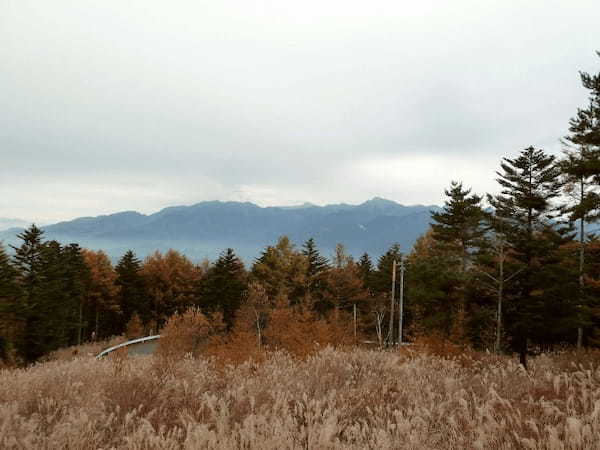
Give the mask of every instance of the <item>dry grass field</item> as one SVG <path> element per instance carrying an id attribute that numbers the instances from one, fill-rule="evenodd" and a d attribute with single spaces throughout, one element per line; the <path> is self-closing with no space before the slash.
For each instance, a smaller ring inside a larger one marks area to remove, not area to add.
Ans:
<path id="1" fill-rule="evenodd" d="M 213 358 L 170 358 L 166 356 L 129 357 L 119 356 L 98 360 L 88 356 L 45 362 L 26 369 L 7 369 L 0 371 L 0 449 L 89 449 L 93 448 L 142 449 L 327 449 L 331 448 L 418 449 L 600 449 L 600 359 L 593 353 L 543 355 L 533 359 L 528 373 L 509 358 L 475 353 L 441 357 L 424 351 L 399 352 L 358 349 L 340 350 L 327 347 L 303 359 L 281 352 L 270 352 L 261 363 L 249 361 L 235 365 L 221 365 Z"/>

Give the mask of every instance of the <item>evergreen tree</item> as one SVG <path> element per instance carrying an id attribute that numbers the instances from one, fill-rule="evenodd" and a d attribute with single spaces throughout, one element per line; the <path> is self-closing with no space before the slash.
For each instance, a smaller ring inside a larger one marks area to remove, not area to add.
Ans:
<path id="1" fill-rule="evenodd" d="M 457 259 L 456 253 L 435 238 L 433 231 L 429 229 L 425 234 L 418 238 L 407 260 L 410 269 L 406 273 L 406 295 L 410 300 L 406 309 L 407 316 L 412 318 L 411 328 L 414 333 L 440 334 L 446 338 L 450 337 L 455 323 L 456 311 L 451 306 L 457 304 L 463 293 L 459 288 L 464 279 L 456 268 Z"/>
<path id="2" fill-rule="evenodd" d="M 248 286 L 247 281 L 247 275 L 243 263 L 236 255 L 233 249 L 229 248 L 222 253 L 200 282 L 199 293 L 199 305 L 202 309 L 212 313 L 217 312 L 221 312 L 225 323 L 230 330 L 233 325 L 236 313 L 239 308 Z"/>
<path id="3" fill-rule="evenodd" d="M 467 270 L 472 252 L 480 245 L 485 233 L 483 225 L 484 212 L 481 206 L 482 197 L 475 195 L 471 195 L 471 189 L 464 189 L 461 182 L 452 181 L 450 189 L 444 190 L 447 198 L 442 212 L 432 212 L 431 216 L 434 221 L 431 225 L 436 240 L 456 250 L 460 258 L 460 269 L 464 274 Z"/>
<path id="4" fill-rule="evenodd" d="M 461 182 L 452 181 L 449 189 L 445 190 L 447 198 L 442 212 L 432 212 L 431 216 L 434 221 L 431 225 L 433 232 L 433 237 L 447 249 L 447 256 L 454 254 L 457 260 L 455 267 L 462 281 L 455 286 L 459 291 L 456 296 L 458 300 L 455 309 L 454 337 L 462 342 L 466 337 L 467 307 L 468 271 L 472 258 L 472 254 L 481 246 L 485 233 L 483 222 L 485 215 L 481 205 L 482 197 L 472 194 L 470 189 L 465 189 Z"/>
<path id="5" fill-rule="evenodd" d="M 399 263 L 403 254 L 400 251 L 400 245 L 396 243 L 391 246 L 386 252 L 386 253 L 380 256 L 377 263 L 377 269 L 373 275 L 373 288 L 376 293 L 389 293 L 391 288 L 393 264 L 394 262 Z"/>
<path id="6" fill-rule="evenodd" d="M 129 250 L 121 258 L 115 268 L 117 275 L 115 284 L 118 288 L 118 295 L 117 295 L 119 307 L 122 313 L 122 320 L 119 328 L 121 333 L 124 331 L 128 322 L 132 319 L 133 315 L 137 313 L 143 323 L 148 323 L 151 319 L 151 311 L 147 301 L 147 293 L 143 277 L 141 272 L 142 264 L 133 251 Z"/>
<path id="7" fill-rule="evenodd" d="M 597 221 L 600 217 L 600 196 L 598 192 L 600 177 L 600 74 L 592 76 L 586 73 L 582 73 L 581 78 L 583 86 L 590 91 L 590 103 L 588 108 L 578 110 L 576 117 L 570 119 L 569 133 L 563 141 L 566 145 L 565 156 L 561 162 L 561 168 L 564 179 L 567 202 L 564 206 L 564 212 L 568 214 L 571 222 L 578 221 L 578 239 L 579 243 L 578 262 L 579 297 L 579 320 L 577 344 L 578 349 L 582 346 L 584 326 L 589 325 L 591 310 L 591 299 L 584 296 L 584 291 L 586 236 L 585 229 L 586 223 Z"/>
<path id="8" fill-rule="evenodd" d="M 488 201 L 495 210 L 495 214 L 498 219 L 495 225 L 501 227 L 507 238 L 507 242 L 514 251 L 515 259 L 521 263 L 524 268 L 515 281 L 513 292 L 514 299 L 507 313 L 508 330 L 519 353 L 521 362 L 526 368 L 527 360 L 527 339 L 536 337 L 534 329 L 538 324 L 545 328 L 551 327 L 551 318 L 543 314 L 545 301 L 543 286 L 539 284 L 541 280 L 541 259 L 549 249 L 545 240 L 550 235 L 557 245 L 561 232 L 553 221 L 557 215 L 557 209 L 553 202 L 560 194 L 560 172 L 554 157 L 546 154 L 541 150 L 530 147 L 524 149 L 516 159 L 503 158 L 497 180 L 502 188 L 501 193 L 495 196 L 488 195 Z"/>
<path id="9" fill-rule="evenodd" d="M 311 237 L 303 244 L 303 248 L 302 253 L 307 259 L 308 263 L 307 273 L 310 278 L 317 276 L 329 268 L 329 264 L 328 259 L 320 254 L 316 246 L 314 239 Z"/>
<path id="10" fill-rule="evenodd" d="M 21 293 L 17 280 L 17 270 L 10 264 L 10 259 L 1 243 L 0 245 L 0 361 L 7 359 L 12 356 L 11 352 L 17 333 L 16 325 L 17 325 L 14 313 L 20 299 Z"/>
<path id="11" fill-rule="evenodd" d="M 302 254 L 306 257 L 307 263 L 307 283 L 306 294 L 310 297 L 314 297 L 317 301 L 322 297 L 323 283 L 323 276 L 329 268 L 329 263 L 328 259 L 320 254 L 316 246 L 314 239 L 312 237 L 303 244 Z"/>
<path id="12" fill-rule="evenodd" d="M 41 311 L 39 303 L 43 295 L 42 263 L 43 259 L 43 245 L 42 241 L 43 231 L 33 224 L 17 236 L 23 241 L 19 247 L 11 246 L 15 251 L 13 258 L 13 263 L 18 273 L 18 281 L 23 294 L 15 305 L 11 312 L 15 320 L 19 333 L 14 342 L 18 354 L 27 362 L 33 361 L 45 352 L 40 348 L 43 343 L 39 336 L 43 332 L 39 322 L 43 319 L 45 311 Z"/>
<path id="13" fill-rule="evenodd" d="M 371 289 L 373 273 L 374 271 L 372 260 L 366 251 L 360 258 L 357 264 L 358 266 L 360 277 L 364 285 L 367 289 Z"/>

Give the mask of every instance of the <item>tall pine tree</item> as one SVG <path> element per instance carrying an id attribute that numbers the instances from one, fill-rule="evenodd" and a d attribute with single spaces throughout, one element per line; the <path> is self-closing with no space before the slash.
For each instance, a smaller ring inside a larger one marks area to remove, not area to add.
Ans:
<path id="1" fill-rule="evenodd" d="M 600 196 L 598 192 L 600 185 L 600 73 L 596 75 L 581 72 L 581 80 L 584 87 L 590 91 L 589 107 L 578 109 L 576 116 L 570 120 L 569 133 L 564 139 L 565 148 L 565 155 L 561 163 L 561 167 L 565 184 L 565 192 L 567 201 L 564 207 L 564 211 L 572 222 L 578 222 L 578 239 L 579 243 L 578 262 L 579 302 L 579 319 L 577 347 L 581 348 L 583 341 L 583 331 L 585 326 L 590 324 L 592 299 L 588 298 L 584 295 L 585 287 L 585 258 L 587 239 L 585 228 L 587 223 L 597 221 L 600 217 Z"/>
<path id="2" fill-rule="evenodd" d="M 495 211 L 496 224 L 506 236 L 507 242 L 514 251 L 514 257 L 523 265 L 523 269 L 515 281 L 513 292 L 513 301 L 507 315 L 507 329 L 511 335 L 523 366 L 527 368 L 528 339 L 535 337 L 539 328 L 545 329 L 553 325 L 547 322 L 551 318 L 544 314 L 544 305 L 546 300 L 541 282 L 540 272 L 542 257 L 550 251 L 545 240 L 548 234 L 559 233 L 556 227 L 557 207 L 552 203 L 560 194 L 560 171 L 554 156 L 548 155 L 542 150 L 529 147 L 522 151 L 518 157 L 513 159 L 503 158 L 497 180 L 502 188 L 501 193 L 495 196 L 488 195 L 488 201 Z"/>

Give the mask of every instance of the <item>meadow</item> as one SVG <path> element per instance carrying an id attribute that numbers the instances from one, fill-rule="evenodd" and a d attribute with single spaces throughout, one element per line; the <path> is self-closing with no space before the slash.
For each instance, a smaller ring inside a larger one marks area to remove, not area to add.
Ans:
<path id="1" fill-rule="evenodd" d="M 215 357 L 173 357 L 163 354 L 141 357 L 116 356 L 99 360 L 84 352 L 19 369 L 0 370 L 0 449 L 333 449 L 587 449 L 600 447 L 600 357 L 594 352 L 564 352 L 533 357 L 527 372 L 512 357 L 472 352 L 441 354 L 424 348 L 383 351 L 359 348 L 335 348 L 328 346 L 302 358 L 283 351 L 268 351 L 260 361 L 250 360 L 235 364 L 224 364 Z"/>

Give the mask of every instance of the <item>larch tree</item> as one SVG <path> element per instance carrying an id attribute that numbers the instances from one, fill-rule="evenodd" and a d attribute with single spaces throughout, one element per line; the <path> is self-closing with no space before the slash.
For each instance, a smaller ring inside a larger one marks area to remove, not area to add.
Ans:
<path id="1" fill-rule="evenodd" d="M 268 246 L 256 260 L 251 271 L 251 276 L 252 280 L 260 282 L 266 290 L 269 298 L 284 300 L 294 304 L 302 303 L 305 298 L 305 290 L 307 275 L 307 269 L 308 263 L 305 256 L 296 250 L 287 236 L 281 236 L 275 246 Z"/>
<path id="2" fill-rule="evenodd" d="M 200 268 L 192 263 L 187 257 L 174 250 L 169 250 L 164 255 L 157 251 L 145 259 L 141 271 L 150 300 L 153 316 L 157 329 L 160 329 L 167 319 L 174 314 L 183 312 L 195 303 L 197 286 L 202 276 Z"/>
<path id="3" fill-rule="evenodd" d="M 81 302 L 79 308 L 79 316 L 80 322 L 78 336 L 78 342 L 81 343 L 83 336 L 83 328 L 84 306 L 89 306 L 93 315 L 93 337 L 97 340 L 100 336 L 105 337 L 116 331 L 106 323 L 106 327 L 110 328 L 109 333 L 101 332 L 102 315 L 115 319 L 119 317 L 120 311 L 117 298 L 119 290 L 116 284 L 117 274 L 112 265 L 107 255 L 102 251 L 83 250 L 83 254 L 84 260 L 89 270 L 89 278 L 86 290 L 85 302 Z"/>

